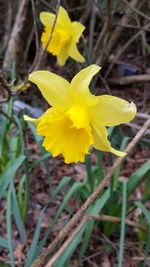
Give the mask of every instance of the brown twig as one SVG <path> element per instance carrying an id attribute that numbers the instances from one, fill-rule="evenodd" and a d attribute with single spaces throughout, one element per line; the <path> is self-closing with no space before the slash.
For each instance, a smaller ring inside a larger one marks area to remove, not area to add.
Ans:
<path id="1" fill-rule="evenodd" d="M 102 50 L 105 50 L 105 45 L 106 47 L 109 38 L 109 34 L 112 20 L 112 13 L 111 4 L 111 0 L 107 0 L 105 4 L 106 5 L 104 13 L 104 21 L 103 26 L 97 40 L 94 48 L 93 48 L 94 50 L 93 55 L 94 59 L 93 61 L 94 63 L 97 59 L 97 55 L 99 54 L 99 48 L 101 45 Z M 100 57 L 103 56 L 103 51 L 101 51 L 101 53 Z"/>
<path id="2" fill-rule="evenodd" d="M 118 78 L 117 76 L 117 78 L 109 79 L 108 82 L 115 85 L 126 85 L 138 82 L 150 82 L 150 75 L 148 74 L 143 74 L 139 75 L 135 75 Z"/>
<path id="3" fill-rule="evenodd" d="M 67 248 L 71 242 L 75 237 L 84 225 L 88 219 L 87 215 L 86 217 L 85 215 L 82 220 L 78 226 L 76 227 L 72 233 L 60 248 L 57 252 L 50 260 L 46 265 L 45 267 L 51 267 L 54 263 L 61 255 Z"/>
<path id="4" fill-rule="evenodd" d="M 130 4 L 131 3 L 125 0 L 122 0 L 122 2 L 123 2 L 135 12 L 139 15 L 145 18 L 150 21 L 150 17 L 145 14 L 144 13 L 140 11 L 132 5 Z"/>
<path id="5" fill-rule="evenodd" d="M 132 13 L 132 9 L 126 5 L 125 14 L 121 20 L 120 23 L 120 25 L 116 27 L 114 31 L 111 34 L 111 35 L 108 40 L 107 44 L 105 46 L 105 50 L 103 51 L 103 55 L 99 55 L 101 56 L 97 59 L 96 63 L 101 65 L 101 66 L 105 65 L 112 50 L 120 37 L 121 34 L 124 28 L 122 25 L 127 24 L 130 17 Z M 139 0 L 132 0 L 131 3 L 132 6 L 135 7 L 138 1 Z"/>
<path id="6" fill-rule="evenodd" d="M 149 23 L 143 27 L 142 28 L 141 30 L 140 30 L 131 37 L 125 44 L 117 54 L 112 62 L 109 67 L 105 75 L 105 78 L 107 78 L 114 65 L 118 59 L 119 59 L 122 54 L 129 46 L 139 35 L 141 35 L 144 30 L 150 27 L 150 23 Z"/>
<path id="7" fill-rule="evenodd" d="M 138 132 L 141 128 L 142 127 L 133 123 L 127 123 L 126 125 L 132 128 L 133 130 L 133 128 L 137 130 Z M 146 134 L 150 135 L 150 130 L 146 130 L 148 131 L 145 131 L 145 135 Z"/>
<path id="8" fill-rule="evenodd" d="M 78 226 L 75 229 L 69 237 L 60 248 L 57 252 L 50 260 L 46 265 L 45 267 L 52 267 L 53 265 L 56 261 L 62 254 L 67 248 L 71 242 L 78 233 L 88 220 L 108 221 L 114 223 L 121 222 L 121 218 L 113 216 L 103 215 L 104 214 L 100 215 L 90 215 L 84 216 L 82 220 Z M 140 229 L 144 231 L 145 231 L 145 227 L 142 225 L 135 223 L 135 222 L 128 219 L 125 220 L 125 221 L 127 225 Z"/>
<path id="9" fill-rule="evenodd" d="M 11 89 L 10 88 L 11 84 L 8 84 L 3 74 L 1 72 L 0 74 L 0 89 L 1 93 L 3 90 L 5 94 L 6 91 L 6 97 L 1 100 L 0 99 L 0 104 L 3 103 L 8 102 L 10 100 L 11 96 L 12 92 L 11 94 Z"/>
<path id="10" fill-rule="evenodd" d="M 139 30 L 142 29 L 147 32 L 150 32 L 150 29 L 143 29 L 142 26 L 133 25 L 131 24 L 122 24 L 122 26 L 126 28 L 135 29 Z M 112 24 L 115 26 L 119 26 L 119 24 L 117 23 Z"/>
<path id="11" fill-rule="evenodd" d="M 33 17 L 34 30 L 35 36 L 36 51 L 36 54 L 38 50 L 39 52 L 39 38 L 37 26 L 36 21 L 36 16 L 37 18 L 36 13 L 34 0 L 31 0 L 32 9 Z"/>
<path id="12" fill-rule="evenodd" d="M 21 87 L 24 87 L 28 81 L 28 79 L 29 73 L 30 73 L 39 69 L 45 57 L 47 48 L 49 45 L 51 41 L 54 30 L 57 20 L 59 7 L 60 7 L 61 0 L 57 0 L 56 10 L 56 14 L 52 27 L 49 37 L 46 44 L 45 48 L 43 49 L 40 47 L 36 53 L 34 60 L 30 69 L 29 70 L 24 82 L 23 86 Z"/>
<path id="13" fill-rule="evenodd" d="M 117 158 L 114 163 L 113 165 L 106 175 L 102 181 L 97 187 L 96 189 L 85 202 L 80 208 L 77 212 L 66 225 L 60 232 L 55 239 L 48 247 L 38 258 L 39 259 L 35 260 L 31 267 L 44 267 L 47 262 L 48 261 L 50 256 L 60 241 L 64 240 L 64 239 L 69 233 L 73 227 L 77 224 L 84 214 L 84 213 L 88 207 L 92 204 L 102 191 L 108 184 L 110 181 L 112 175 L 117 167 L 121 164 L 124 159 L 125 158 Z M 129 154 L 143 135 L 150 125 L 150 116 L 149 119 L 146 121 L 141 129 L 127 147 L 125 151 Z"/>
<path id="14" fill-rule="evenodd" d="M 53 25 L 52 24 L 52 28 L 48 39 L 46 45 L 42 51 L 39 58 L 38 59 L 37 65 L 36 66 L 34 70 L 37 70 L 40 66 L 41 65 L 43 60 L 44 60 L 47 49 L 51 41 L 55 27 L 57 21 L 58 13 L 61 2 L 61 0 L 57 0 L 56 11 L 56 13 Z"/>
<path id="15" fill-rule="evenodd" d="M 96 20 L 96 17 L 95 6 L 93 3 L 92 7 L 91 16 L 89 30 L 89 58 L 92 58 L 93 46 L 94 36 L 94 32 Z"/>
<path id="16" fill-rule="evenodd" d="M 146 113 L 137 112 L 137 115 L 136 116 L 143 119 L 148 119 L 150 115 Z"/>
<path id="17" fill-rule="evenodd" d="M 24 51 L 26 40 L 28 38 L 26 38 L 29 33 L 30 29 L 30 24 L 32 23 L 31 18 L 32 20 L 31 15 L 30 1 L 28 0 L 24 0 L 20 1 L 16 1 L 18 2 L 18 12 L 17 10 L 15 21 L 11 32 L 10 37 L 7 48 L 5 54 L 3 62 L 3 69 L 5 70 L 9 70 L 13 62 L 19 63 L 22 59 L 22 56 Z"/>
<path id="18" fill-rule="evenodd" d="M 103 215 L 104 214 L 100 215 L 88 215 L 88 218 L 93 220 L 104 221 L 108 221 L 114 223 L 121 222 L 121 218 L 113 216 L 107 215 Z M 127 225 L 132 226 L 136 228 L 138 228 L 144 231 L 146 230 L 144 226 L 145 225 L 138 224 L 133 221 L 132 221 L 128 219 L 125 220 L 125 221 Z"/>
<path id="19" fill-rule="evenodd" d="M 104 85 L 106 90 L 107 90 L 107 93 L 111 95 L 111 93 L 112 95 L 111 90 L 107 82 L 103 76 L 99 73 L 99 75 L 98 75 Z"/>

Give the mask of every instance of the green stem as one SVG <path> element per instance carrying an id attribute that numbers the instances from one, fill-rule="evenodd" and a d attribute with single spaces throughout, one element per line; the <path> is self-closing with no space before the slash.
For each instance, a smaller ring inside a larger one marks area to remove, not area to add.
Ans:
<path id="1" fill-rule="evenodd" d="M 122 186 L 122 208 L 121 221 L 120 238 L 120 245 L 119 256 L 119 260 L 118 267 L 122 267 L 123 265 L 123 259 L 124 249 L 125 233 L 125 227 L 126 211 L 127 195 L 127 182 L 125 179 L 122 184 L 123 188 Z"/>

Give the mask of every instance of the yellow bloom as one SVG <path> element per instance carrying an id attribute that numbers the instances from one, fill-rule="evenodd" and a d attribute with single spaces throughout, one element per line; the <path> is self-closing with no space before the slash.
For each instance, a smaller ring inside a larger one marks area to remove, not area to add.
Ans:
<path id="1" fill-rule="evenodd" d="M 74 21 L 76 22 L 71 22 L 71 21 L 66 10 L 61 6 L 60 6 L 56 22 L 53 33 L 52 32 L 52 37 L 48 46 L 47 51 L 52 54 L 56 56 L 59 64 L 64 65 L 66 61 L 69 56 L 75 60 L 81 63 L 85 61 L 84 57 L 82 56 L 78 50 L 77 45 L 78 42 L 81 35 L 85 28 L 81 23 Z M 43 33 L 41 37 L 41 42 L 42 40 L 43 47 L 45 47 L 49 38 L 54 22 L 56 14 L 55 16 L 53 13 L 45 12 L 41 12 L 40 15 L 40 19 L 45 28 L 45 30 Z"/>
<path id="2" fill-rule="evenodd" d="M 26 82 L 28 83 L 21 82 L 23 83 L 21 83 L 18 85 L 14 86 L 14 88 L 12 88 L 16 91 L 19 90 L 24 91 L 28 90 L 29 86 L 30 88 L 30 83 Z"/>
<path id="3" fill-rule="evenodd" d="M 118 156 L 123 157 L 126 153 L 117 150 L 111 147 L 111 145 L 107 138 L 108 135 L 106 126 L 113 126 L 129 122 L 135 117 L 136 111 L 136 107 L 134 103 L 130 103 L 120 98 L 108 95 L 96 96 L 91 94 L 89 90 L 89 85 L 93 76 L 100 70 L 100 67 L 96 65 L 92 65 L 82 70 L 74 77 L 70 83 L 61 77 L 51 72 L 45 71 L 37 71 L 30 74 L 29 79 L 38 86 L 42 94 L 51 106 L 39 119 L 32 119 L 26 116 L 25 119 L 31 121 L 37 125 L 37 130 L 38 134 L 44 136 L 44 140 L 43 145 L 47 150 L 51 152 L 54 157 L 62 154 L 66 163 L 77 162 L 84 162 L 85 156 L 88 152 L 91 145 L 100 150 L 113 153 Z"/>

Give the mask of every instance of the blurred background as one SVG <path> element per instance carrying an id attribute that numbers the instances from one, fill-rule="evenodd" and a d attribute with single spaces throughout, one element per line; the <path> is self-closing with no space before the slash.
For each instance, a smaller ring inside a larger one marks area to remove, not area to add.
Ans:
<path id="1" fill-rule="evenodd" d="M 145 121 L 149 118 L 150 108 L 150 1 L 144 0 L 83 0 L 77 1 L 19 0 L 0 0 L 0 141 L 0 266 L 21 266 L 30 267 L 32 263 L 40 254 L 42 250 L 48 246 L 68 221 L 95 189 L 114 162 L 114 156 L 92 149 L 91 154 L 87 156 L 85 164 L 78 163 L 66 165 L 62 157 L 53 158 L 42 146 L 42 137 L 37 135 L 35 126 L 31 122 L 26 123 L 23 119 L 23 113 L 36 118 L 42 115 L 48 106 L 37 87 L 28 82 L 28 74 L 36 69 L 44 69 L 54 72 L 70 81 L 79 70 L 93 63 L 100 65 L 102 69 L 91 84 L 91 92 L 96 95 L 107 94 L 121 97 L 136 104 L 137 108 L 137 115 L 134 121 L 122 126 L 109 128 L 109 137 L 113 146 L 123 150 L 141 128 Z M 100 266 L 104 267 L 115 266 L 150 266 L 150 143 L 150 128 L 143 136 L 132 152 L 116 170 L 112 176 L 112 182 L 89 208 L 88 213 L 92 216 L 102 214 L 110 217 L 92 218 L 86 222 L 69 246 L 55 263 L 54 267 L 85 266 Z M 67 11 L 72 21 L 80 21 L 86 27 L 78 45 L 79 50 L 86 60 L 82 65 L 69 58 L 63 67 L 59 66 L 55 57 L 47 53 L 41 59 L 42 49 L 40 38 L 43 30 L 39 17 L 41 10 L 55 13 L 59 5 L 63 6 Z M 122 210 L 126 202 L 126 218 L 122 217 Z M 116 216 L 120 221 L 112 221 Z M 124 235 L 124 242 L 120 237 Z M 127 229 L 122 229 L 125 224 Z M 124 181 L 128 182 L 126 187 Z"/>

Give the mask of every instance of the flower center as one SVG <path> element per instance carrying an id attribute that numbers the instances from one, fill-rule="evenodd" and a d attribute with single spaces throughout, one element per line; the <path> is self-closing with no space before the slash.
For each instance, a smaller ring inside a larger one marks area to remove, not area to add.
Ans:
<path id="1" fill-rule="evenodd" d="M 72 127 L 81 128 L 85 128 L 89 126 L 90 122 L 90 115 L 88 111 L 84 106 L 84 108 L 80 106 L 76 106 L 78 105 L 74 106 L 65 113 L 69 116 L 69 118 L 72 122 Z"/>
<path id="2" fill-rule="evenodd" d="M 68 31 L 64 30 L 65 29 L 57 28 L 59 29 L 55 29 L 52 34 L 52 37 L 48 46 L 47 50 L 54 55 L 59 55 L 59 52 L 60 54 L 62 48 L 70 41 L 71 35 Z M 46 27 L 41 39 L 43 44 L 46 45 L 47 42 L 50 35 L 50 33 L 52 29 L 47 27 Z"/>

